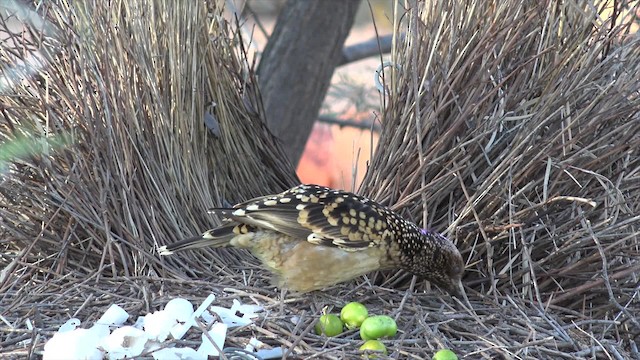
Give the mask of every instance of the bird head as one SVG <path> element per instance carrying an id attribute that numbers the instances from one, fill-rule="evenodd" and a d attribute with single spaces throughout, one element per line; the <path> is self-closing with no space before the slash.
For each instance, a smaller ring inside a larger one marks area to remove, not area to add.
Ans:
<path id="1" fill-rule="evenodd" d="M 449 239 L 438 233 L 423 229 L 420 229 L 419 233 L 413 241 L 404 242 L 408 247 L 403 251 L 406 260 L 405 265 L 406 269 L 420 278 L 426 279 L 452 295 L 459 295 L 464 291 L 462 287 L 461 279 L 464 269 L 464 262 L 460 253 L 456 247 Z"/>

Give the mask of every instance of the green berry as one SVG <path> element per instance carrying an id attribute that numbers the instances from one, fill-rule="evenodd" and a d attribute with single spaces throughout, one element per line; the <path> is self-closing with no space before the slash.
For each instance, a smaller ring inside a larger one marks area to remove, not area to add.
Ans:
<path id="1" fill-rule="evenodd" d="M 330 337 L 338 335 L 342 333 L 343 327 L 343 323 L 337 315 L 331 314 L 326 314 L 321 316 L 315 326 L 315 331 L 317 335 L 324 334 Z"/>
<path id="2" fill-rule="evenodd" d="M 373 352 L 380 352 L 384 354 L 385 355 L 387 355 L 387 350 L 384 344 L 381 342 L 377 340 L 367 340 L 358 350 L 363 351 L 367 350 Z M 367 354 L 369 358 L 375 358 L 375 355 L 371 354 Z"/>
<path id="3" fill-rule="evenodd" d="M 458 358 L 456 354 L 451 350 L 447 349 L 442 349 L 438 351 L 437 351 L 433 357 L 432 360 L 458 360 Z"/>
<path id="4" fill-rule="evenodd" d="M 396 323 L 394 319 L 388 316 L 384 315 L 378 315 L 369 317 L 362 322 L 360 329 L 360 337 L 364 340 L 375 340 L 384 337 L 392 337 L 396 335 L 397 331 L 397 327 Z"/>
<path id="5" fill-rule="evenodd" d="M 340 318 L 345 324 L 348 329 L 359 328 L 364 320 L 368 317 L 368 311 L 366 307 L 362 304 L 358 302 L 350 302 L 343 307 L 340 314 Z"/>

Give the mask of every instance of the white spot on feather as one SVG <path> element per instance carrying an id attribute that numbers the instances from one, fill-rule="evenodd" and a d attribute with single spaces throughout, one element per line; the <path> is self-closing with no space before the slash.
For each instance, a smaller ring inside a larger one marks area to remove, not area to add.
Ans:
<path id="1" fill-rule="evenodd" d="M 233 210 L 232 215 L 237 216 L 245 216 L 245 210 L 243 209 L 238 209 L 234 211 Z"/>
<path id="2" fill-rule="evenodd" d="M 321 243 L 324 239 L 324 238 L 319 235 L 315 233 L 310 233 L 312 234 L 308 235 L 307 240 L 309 242 L 317 245 Z"/>

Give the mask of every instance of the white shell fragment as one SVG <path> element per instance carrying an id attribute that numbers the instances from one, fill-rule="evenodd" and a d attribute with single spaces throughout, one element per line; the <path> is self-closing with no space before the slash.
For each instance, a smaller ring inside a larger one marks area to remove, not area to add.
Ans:
<path id="1" fill-rule="evenodd" d="M 110 359 L 120 359 L 136 357 L 144 352 L 148 337 L 144 331 L 130 326 L 124 326 L 114 330 L 113 332 L 102 341 L 102 347 L 108 354 Z"/>
<path id="2" fill-rule="evenodd" d="M 234 299 L 231 309 L 223 308 L 225 307 L 212 306 L 210 311 L 216 312 L 223 322 L 230 327 L 245 326 L 251 324 L 253 319 L 260 315 L 256 313 L 263 310 L 262 306 L 241 304 L 238 300 Z"/>
<path id="3" fill-rule="evenodd" d="M 198 349 L 198 354 L 205 356 L 220 356 L 218 349 L 223 349 L 225 340 L 226 339 L 227 325 L 223 323 L 215 323 L 208 332 L 209 337 L 206 334 L 202 334 L 202 343 Z M 214 341 L 215 345 L 210 341 L 209 336 Z"/>
<path id="4" fill-rule="evenodd" d="M 144 331 L 146 332 L 150 339 L 155 340 L 162 342 L 167 339 L 172 327 L 176 324 L 176 320 L 167 312 L 163 311 L 156 311 L 152 313 L 145 316 L 144 325 Z"/>
<path id="5" fill-rule="evenodd" d="M 109 325 L 114 326 L 119 326 L 123 324 L 128 319 L 129 315 L 123 308 L 116 304 L 112 304 L 107 310 L 100 318 L 96 323 Z"/>
<path id="6" fill-rule="evenodd" d="M 201 355 L 195 350 L 191 348 L 182 347 L 180 348 L 175 347 L 173 348 L 164 348 L 156 351 L 151 354 L 155 360 L 174 360 L 178 359 L 183 360 L 207 360 L 207 358 Z"/>
<path id="7" fill-rule="evenodd" d="M 73 359 L 99 360 L 103 359 L 103 355 L 102 351 L 98 349 L 98 345 L 101 340 L 92 329 L 83 329 L 80 328 L 61 332 L 59 330 L 44 346 L 43 360 Z"/>
<path id="8" fill-rule="evenodd" d="M 230 309 L 211 305 L 215 300 L 215 295 L 210 294 L 195 311 L 192 303 L 185 299 L 177 298 L 170 300 L 162 310 L 138 317 L 134 325 L 123 325 L 129 318 L 129 314 L 120 306 L 113 303 L 90 329 L 79 328 L 81 323 L 79 319 L 73 318 L 64 323 L 49 341 L 44 345 L 43 360 L 72 359 L 101 360 L 107 358 L 111 360 L 135 358 L 144 353 L 150 354 L 155 359 L 207 360 L 211 356 L 219 356 L 226 340 L 227 328 L 251 324 L 253 319 L 260 315 L 256 314 L 264 309 L 260 306 L 243 304 L 234 299 Z M 167 347 L 164 343 L 170 336 L 174 339 L 181 339 L 191 327 L 196 326 L 198 318 L 207 325 L 208 331 L 202 335 L 202 342 L 198 349 L 182 347 Z M 263 345 L 257 338 L 252 338 L 250 342 L 256 355 L 263 354 L 265 359 L 282 357 L 282 349 L 258 349 Z M 219 316 L 214 316 L 210 311 L 215 312 Z"/>
<path id="9" fill-rule="evenodd" d="M 81 323 L 82 322 L 78 319 L 76 318 L 72 318 L 67 321 L 59 328 L 58 333 L 61 333 L 71 331 L 76 329 Z"/>

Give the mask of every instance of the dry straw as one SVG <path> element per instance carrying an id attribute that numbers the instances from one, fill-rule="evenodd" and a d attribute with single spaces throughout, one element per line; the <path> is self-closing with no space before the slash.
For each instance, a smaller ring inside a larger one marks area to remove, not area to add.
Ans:
<path id="1" fill-rule="evenodd" d="M 596 332 L 590 341 L 595 345 L 599 337 L 615 339 L 619 345 L 632 347 L 638 336 L 640 253 L 639 245 L 640 135 L 639 101 L 640 47 L 630 21 L 635 19 L 617 2 L 615 12 L 587 2 L 543 2 L 436 1 L 426 8 L 412 7 L 404 24 L 409 32 L 405 42 L 397 44 L 394 56 L 395 69 L 388 80 L 391 94 L 383 116 L 380 144 L 364 183 L 364 191 L 404 211 L 406 215 L 438 229 L 448 227 L 468 260 L 467 284 L 486 299 L 507 305 L 516 298 L 541 312 L 550 307 L 574 310 L 576 316 L 588 322 L 583 335 Z M 638 11 L 637 2 L 633 2 L 630 14 Z M 599 351 L 615 357 L 615 352 Z"/>
<path id="2" fill-rule="evenodd" d="M 373 313 L 388 313 L 397 318 L 401 334 L 386 343 L 395 357 L 429 359 L 435 348 L 452 347 L 469 358 L 626 358 L 637 356 L 640 256 L 638 237 L 640 223 L 639 134 L 640 47 L 622 7 L 609 16 L 592 2 L 428 1 L 397 11 L 397 28 L 405 40 L 397 41 L 392 58 L 397 69 L 387 73 L 380 144 L 361 190 L 431 228 L 449 231 L 468 261 L 466 281 L 471 303 L 466 305 L 423 289 L 402 274 L 379 274 L 306 297 L 290 295 L 283 301 L 255 260 L 244 252 L 198 251 L 181 256 L 158 258 L 154 247 L 199 232 L 218 221 L 206 215 L 205 208 L 280 190 L 297 182 L 290 165 L 263 124 L 259 95 L 236 34 L 213 3 L 135 0 L 107 3 L 46 4 L 37 10 L 48 26 L 26 26 L 30 33 L 16 33 L 0 46 L 4 78 L 1 90 L 0 133 L 4 141 L 27 134 L 41 138 L 61 134 L 72 143 L 65 150 L 51 151 L 41 141 L 42 155 L 16 161 L 0 179 L 0 301 L 1 307 L 0 354 L 24 356 L 40 350 L 45 339 L 71 315 L 92 322 L 113 302 L 138 315 L 153 310 L 175 295 L 200 300 L 213 291 L 225 305 L 235 298 L 266 304 L 265 318 L 253 326 L 231 331 L 227 344 L 243 346 L 252 335 L 275 346 L 284 345 L 292 358 L 347 358 L 356 356 L 357 334 L 327 340 L 309 331 L 324 305 L 337 306 L 355 299 L 365 302 Z M 38 48 L 44 66 L 18 66 Z M 36 330 L 27 330 L 26 319 L 35 322 Z M 292 314 L 301 318 L 296 325 L 288 320 Z"/>

